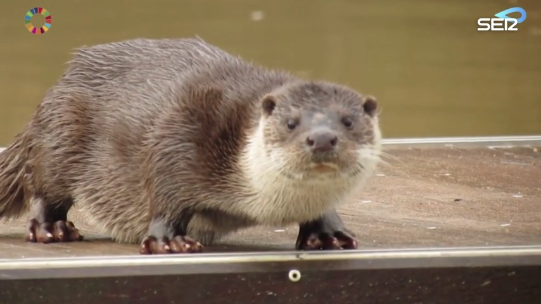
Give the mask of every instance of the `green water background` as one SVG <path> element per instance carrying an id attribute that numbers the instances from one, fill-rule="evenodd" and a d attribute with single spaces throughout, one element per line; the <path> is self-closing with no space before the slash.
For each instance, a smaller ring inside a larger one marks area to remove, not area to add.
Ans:
<path id="1" fill-rule="evenodd" d="M 345 84 L 377 97 L 382 111 L 381 122 L 385 137 L 526 135 L 541 134 L 541 1 L 461 0 L 375 0 L 363 1 L 341 0 L 284 0 L 262 1 L 236 0 L 232 1 L 206 0 L 189 1 L 95 0 L 10 1 L 0 1 L 0 36 L 0 146 L 6 146 L 23 127 L 46 91 L 60 76 L 74 47 L 141 37 L 151 38 L 192 37 L 196 35 L 228 51 L 269 67 L 287 69 L 300 76 L 315 79 L 324 79 Z M 477 32 L 477 19 L 493 15 L 512 6 L 522 6 L 528 13 L 526 21 L 518 26 L 518 32 Z M 43 35 L 32 35 L 24 25 L 24 16 L 29 9 L 39 5 L 50 11 L 53 19 L 51 30 Z"/>

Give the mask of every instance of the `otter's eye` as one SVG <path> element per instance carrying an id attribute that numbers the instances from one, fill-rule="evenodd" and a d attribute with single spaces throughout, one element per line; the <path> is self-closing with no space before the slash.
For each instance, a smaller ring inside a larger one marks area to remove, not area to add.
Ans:
<path id="1" fill-rule="evenodd" d="M 348 129 L 353 127 L 353 122 L 351 118 L 347 117 L 343 119 L 342 118 L 342 122 L 345 127 L 348 128 Z"/>
<path id="2" fill-rule="evenodd" d="M 295 129 L 297 125 L 296 121 L 292 120 L 288 120 L 287 125 L 287 126 L 289 130 L 293 130 Z"/>

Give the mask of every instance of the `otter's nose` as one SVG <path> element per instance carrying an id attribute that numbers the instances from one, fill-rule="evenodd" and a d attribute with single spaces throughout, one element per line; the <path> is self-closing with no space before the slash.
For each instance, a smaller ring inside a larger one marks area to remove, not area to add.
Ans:
<path id="1" fill-rule="evenodd" d="M 330 132 L 318 132 L 312 134 L 308 136 L 306 141 L 312 152 L 316 153 L 332 151 L 335 147 L 338 141 L 338 139 L 336 135 Z"/>

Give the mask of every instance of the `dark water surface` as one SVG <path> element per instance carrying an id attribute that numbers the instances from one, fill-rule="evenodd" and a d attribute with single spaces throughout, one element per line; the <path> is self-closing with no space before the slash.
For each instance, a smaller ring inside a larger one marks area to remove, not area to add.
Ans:
<path id="1" fill-rule="evenodd" d="M 262 1 L 237 0 L 233 1 L 207 0 L 177 1 L 169 0 L 87 0 L 19 1 L 1 0 L 0 5 L 0 68 L 0 146 L 5 146 L 24 125 L 46 91 L 60 76 L 74 47 L 140 37 L 154 38 L 199 36 L 227 50 L 269 67 L 287 69 L 301 76 L 336 81 L 377 97 L 382 109 L 382 126 L 385 137 L 507 135 L 541 134 L 541 1 L 477 0 L 376 0 L 364 1 L 342 0 L 284 0 Z M 527 12 L 527 20 L 517 26 L 517 32 L 477 32 L 477 18 L 488 17 L 512 6 L 522 6 Z M 24 16 L 29 9 L 40 5 L 52 13 L 52 29 L 43 35 L 33 35 L 24 27 Z"/>

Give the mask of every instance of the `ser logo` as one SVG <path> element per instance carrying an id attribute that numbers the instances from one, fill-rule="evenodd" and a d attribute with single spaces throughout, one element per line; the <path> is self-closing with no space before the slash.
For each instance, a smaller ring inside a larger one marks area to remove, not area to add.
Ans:
<path id="1" fill-rule="evenodd" d="M 518 24 L 523 22 L 526 18 L 526 12 L 523 8 L 519 7 L 515 7 L 502 11 L 494 15 L 498 18 L 482 18 L 478 19 L 478 24 L 479 26 L 478 31 L 519 31 L 515 26 Z M 520 13 L 521 17 L 518 19 L 507 16 L 513 13 Z"/>

